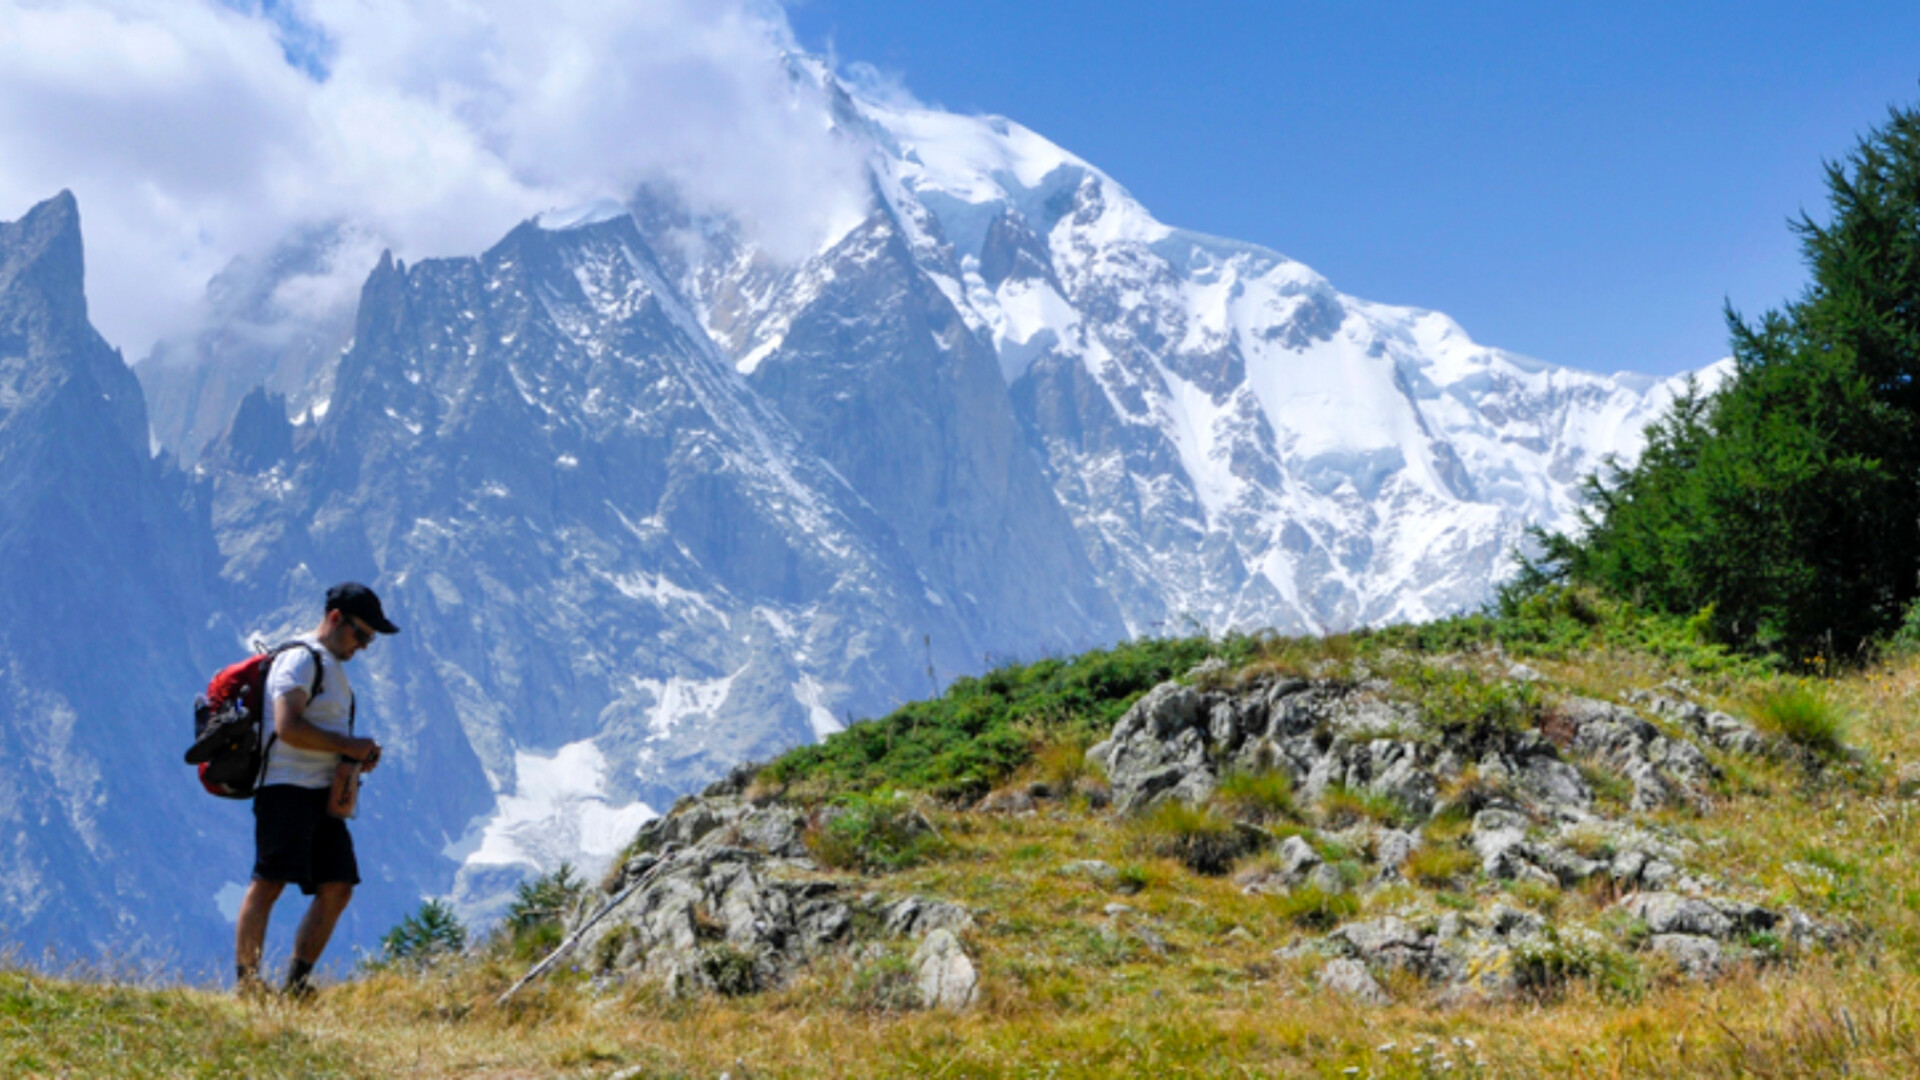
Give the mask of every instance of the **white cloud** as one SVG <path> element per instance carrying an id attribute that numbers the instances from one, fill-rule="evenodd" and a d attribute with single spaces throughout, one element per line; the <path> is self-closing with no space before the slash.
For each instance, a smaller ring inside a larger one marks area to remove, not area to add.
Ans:
<path id="1" fill-rule="evenodd" d="M 258 255 L 301 227 L 342 220 L 407 259 L 481 251 L 517 222 L 547 209 L 629 194 L 640 181 L 670 181 L 706 207 L 732 211 L 777 255 L 799 256 L 859 206 L 865 195 L 859 164 L 828 133 L 819 95 L 792 82 L 779 56 L 794 45 L 782 9 L 762 0 L 646 0 L 636 3 L 422 0 L 403 6 L 370 0 L 282 0 L 265 14 L 207 1 L 88 0 L 57 4 L 0 0 L 0 218 L 11 218 L 64 187 L 77 193 L 87 234 L 89 294 L 102 333 L 138 357 L 156 337 L 190 326 L 207 280 L 234 256 Z M 333 281 L 303 285 L 307 303 L 357 287 L 368 245 L 347 244 Z"/>

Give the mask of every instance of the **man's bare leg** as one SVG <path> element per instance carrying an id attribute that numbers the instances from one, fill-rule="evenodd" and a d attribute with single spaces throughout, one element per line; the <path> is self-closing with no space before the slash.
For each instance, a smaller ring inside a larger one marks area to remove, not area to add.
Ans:
<path id="1" fill-rule="evenodd" d="M 307 975 L 317 963 L 352 895 L 353 885 L 342 882 L 321 883 L 297 930 L 287 986 L 288 991 L 299 992 L 305 989 Z"/>
<path id="2" fill-rule="evenodd" d="M 249 981 L 257 981 L 264 943 L 271 912 L 285 886 L 285 882 L 254 880 L 250 884 L 242 901 L 236 925 L 236 976 L 242 990 Z"/>

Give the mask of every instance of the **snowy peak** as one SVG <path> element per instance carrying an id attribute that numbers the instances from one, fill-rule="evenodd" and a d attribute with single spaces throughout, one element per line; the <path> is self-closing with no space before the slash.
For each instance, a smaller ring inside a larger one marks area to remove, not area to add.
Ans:
<path id="1" fill-rule="evenodd" d="M 1568 527 L 1576 500 L 1573 481 L 1610 453 L 1635 454 L 1642 427 L 1671 399 L 1671 383 L 1568 371 L 1478 345 L 1445 315 L 1348 298 L 1309 268 L 1266 249 L 1164 226 L 1106 174 L 1027 129 L 997 116 L 972 118 L 846 94 L 841 129 L 864 141 L 880 191 L 930 279 L 950 277 L 956 310 L 991 346 L 1053 485 L 1136 633 L 1188 619 L 1216 629 L 1269 625 L 1315 631 L 1445 613 L 1481 602 L 1529 524 Z"/>

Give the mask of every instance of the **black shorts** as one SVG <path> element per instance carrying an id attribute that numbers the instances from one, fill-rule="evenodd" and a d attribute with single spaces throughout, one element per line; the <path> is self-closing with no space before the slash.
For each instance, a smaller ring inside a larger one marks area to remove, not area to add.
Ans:
<path id="1" fill-rule="evenodd" d="M 256 880 L 298 883 L 304 894 L 313 895 L 320 884 L 343 882 L 353 886 L 360 881 L 352 841 L 345 822 L 326 813 L 330 790 L 277 784 L 259 789 L 254 796 L 256 858 L 251 877 Z"/>

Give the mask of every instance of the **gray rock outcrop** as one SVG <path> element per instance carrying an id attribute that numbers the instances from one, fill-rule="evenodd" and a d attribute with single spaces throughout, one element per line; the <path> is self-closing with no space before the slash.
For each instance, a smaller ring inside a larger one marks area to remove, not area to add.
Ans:
<path id="1" fill-rule="evenodd" d="M 740 795 L 717 794 L 683 800 L 672 813 L 643 826 L 630 852 L 570 916 L 569 926 L 590 927 L 575 946 L 575 962 L 603 977 L 658 982 L 677 993 L 708 992 L 736 995 L 783 985 L 816 959 L 853 951 L 871 940 L 920 940 L 912 963 L 922 1000 L 931 1007 L 964 1008 L 977 996 L 978 978 L 959 936 L 973 927 L 971 915 L 958 904 L 912 896 L 892 899 L 874 893 L 852 894 L 845 879 L 824 873 L 810 856 L 804 840 L 808 822 L 802 810 L 779 804 L 757 805 Z"/>
<path id="2" fill-rule="evenodd" d="M 1307 821 L 1319 816 L 1322 827 L 1288 835 L 1234 876 L 1248 894 L 1284 894 L 1304 887 L 1342 893 L 1366 879 L 1353 860 L 1371 859 L 1373 887 L 1405 881 L 1410 857 L 1427 843 L 1413 829 L 1438 815 L 1452 815 L 1458 847 L 1471 861 L 1470 878 L 1556 892 L 1598 879 L 1619 896 L 1618 911 L 1640 929 L 1637 936 L 1577 925 L 1561 926 L 1536 913 L 1505 905 L 1435 917 L 1391 915 L 1337 926 L 1312 948 L 1336 959 L 1321 972 L 1321 983 L 1365 1002 L 1381 1000 L 1373 975 L 1401 971 L 1469 998 L 1503 997 L 1599 964 L 1607 950 L 1647 949 L 1690 978 L 1712 978 L 1739 961 L 1768 958 L 1774 941 L 1789 949 L 1832 944 L 1838 932 L 1792 909 L 1774 910 L 1729 897 L 1727 885 L 1688 869 L 1689 842 L 1603 813 L 1592 784 L 1614 776 L 1631 811 L 1681 806 L 1707 810 L 1706 785 L 1719 774 L 1702 749 L 1744 754 L 1765 746 L 1750 725 L 1665 696 L 1648 706 L 1682 730 L 1665 730 L 1630 708 L 1579 696 L 1546 699 L 1529 727 L 1451 729 L 1429 722 L 1416 706 L 1395 698 L 1392 685 L 1362 677 L 1350 680 L 1279 678 L 1230 689 L 1205 689 L 1167 683 L 1144 695 L 1087 754 L 1109 777 L 1116 810 L 1137 812 L 1165 800 L 1205 803 L 1234 770 L 1283 772 Z M 1341 806 L 1368 798 L 1399 823 L 1337 822 L 1325 809 L 1335 793 Z M 1432 884 L 1448 873 L 1444 859 L 1414 866 Z"/>

